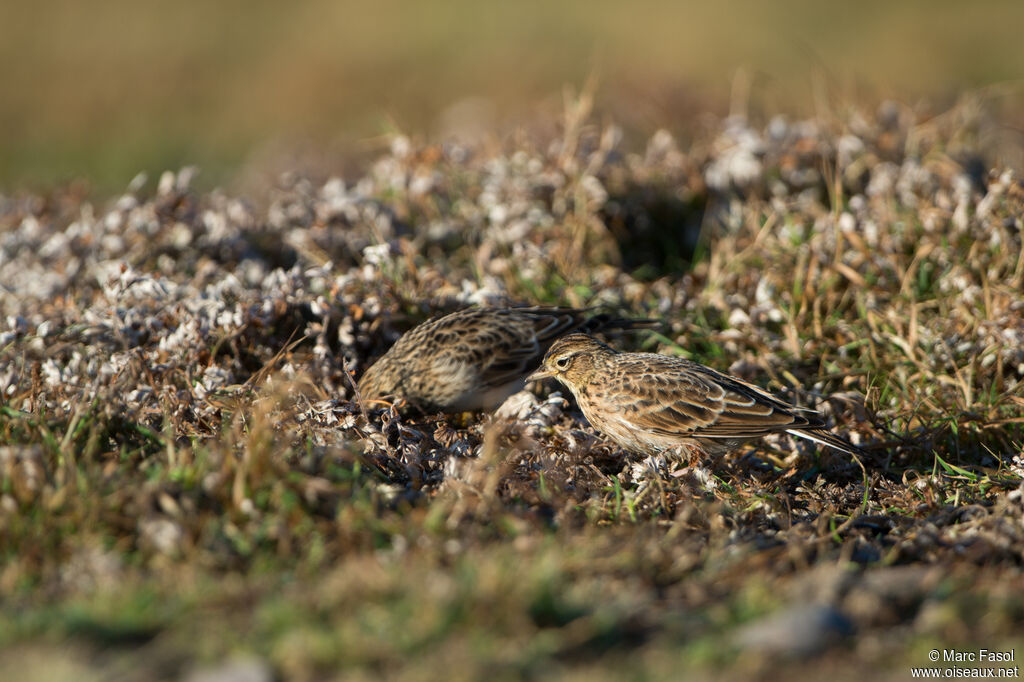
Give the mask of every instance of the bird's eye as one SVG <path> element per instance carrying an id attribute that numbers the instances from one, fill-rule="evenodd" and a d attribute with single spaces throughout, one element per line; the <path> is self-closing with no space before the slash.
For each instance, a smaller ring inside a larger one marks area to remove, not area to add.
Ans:
<path id="1" fill-rule="evenodd" d="M 554 363 L 557 368 L 561 369 L 565 369 L 568 367 L 570 358 L 567 356 L 563 356 L 556 359 Z"/>

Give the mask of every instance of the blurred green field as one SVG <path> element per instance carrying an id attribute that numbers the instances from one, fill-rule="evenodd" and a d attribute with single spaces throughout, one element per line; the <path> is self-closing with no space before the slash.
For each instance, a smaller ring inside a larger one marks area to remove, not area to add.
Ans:
<path id="1" fill-rule="evenodd" d="M 465 0 L 425 3 L 391 0 L 375 3 L 311 1 L 298 3 L 165 1 L 84 3 L 62 0 L 41 4 L 6 1 L 0 12 L 0 190 L 42 186 L 83 177 L 96 192 L 120 189 L 140 170 L 155 172 L 189 163 L 202 166 L 204 186 L 223 180 L 239 167 L 286 150 L 311 150 L 331 160 L 394 128 L 435 136 L 452 126 L 449 106 L 474 95 L 489 103 L 475 109 L 480 128 L 499 132 L 555 107 L 564 84 L 581 84 L 591 72 L 601 79 L 599 107 L 629 129 L 647 133 L 661 125 L 683 133 L 702 110 L 725 114 L 738 69 L 750 75 L 753 101 L 766 111 L 808 112 L 822 106 L 824 92 L 834 101 L 890 98 L 943 103 L 964 90 L 1004 83 L 1018 101 L 1021 93 L 1014 83 L 1024 72 L 1024 51 L 1019 48 L 1024 5 L 1014 0 L 904 2 L 820 3 L 807 0 L 625 3 L 607 1 L 482 3 Z"/>

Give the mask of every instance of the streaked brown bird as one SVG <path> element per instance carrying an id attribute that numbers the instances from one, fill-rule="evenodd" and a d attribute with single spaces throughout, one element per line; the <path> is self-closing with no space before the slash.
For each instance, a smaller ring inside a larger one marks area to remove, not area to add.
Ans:
<path id="1" fill-rule="evenodd" d="M 595 428 L 627 450 L 649 455 L 680 447 L 691 455 L 698 451 L 714 456 L 727 453 L 747 441 L 776 432 L 787 432 L 859 457 L 864 453 L 851 444 L 827 431 L 824 422 L 816 412 L 791 405 L 752 385 L 692 361 L 661 354 L 620 352 L 585 334 L 575 333 L 559 338 L 548 351 L 539 370 L 527 378 L 529 382 L 549 377 L 559 380 L 572 392 L 584 415 Z"/>
<path id="2" fill-rule="evenodd" d="M 607 330 L 624 330 L 653 325 L 652 320 L 624 320 L 582 309 L 546 307 L 467 309 L 429 320 L 406 333 L 362 375 L 358 385 L 363 399 L 402 398 L 411 405 L 425 412 L 457 412 L 495 409 L 509 396 L 525 387 L 525 376 L 538 366 L 545 352 L 558 337 L 568 332 L 583 329 L 592 332 Z"/>

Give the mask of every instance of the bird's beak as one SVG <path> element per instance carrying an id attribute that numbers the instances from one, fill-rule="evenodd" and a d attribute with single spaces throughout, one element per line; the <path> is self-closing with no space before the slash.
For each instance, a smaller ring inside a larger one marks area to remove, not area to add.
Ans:
<path id="1" fill-rule="evenodd" d="M 531 382 L 536 381 L 554 376 L 552 372 L 543 367 L 542 367 L 530 375 L 526 378 L 526 382 Z"/>

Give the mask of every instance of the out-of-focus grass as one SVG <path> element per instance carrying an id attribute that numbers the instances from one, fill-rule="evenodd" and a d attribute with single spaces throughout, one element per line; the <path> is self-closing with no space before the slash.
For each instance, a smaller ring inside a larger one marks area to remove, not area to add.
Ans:
<path id="1" fill-rule="evenodd" d="M 530 484 L 559 522 L 551 523 L 495 490 L 451 490 L 405 501 L 383 495 L 382 477 L 351 454 L 336 451 L 325 457 L 292 449 L 277 435 L 265 405 L 248 405 L 252 417 L 240 417 L 208 446 L 145 450 L 145 460 L 126 453 L 121 462 L 83 457 L 55 471 L 45 463 L 47 484 L 24 502 L 25 517 L 5 525 L 3 581 L 34 573 L 49 586 L 4 583 L 5 604 L 0 613 L 0 673 L 45 679 L 109 679 L 123 672 L 131 680 L 175 679 L 193 667 L 228 659 L 237 652 L 256 652 L 285 680 L 330 679 L 340 673 L 395 679 L 504 679 L 576 673 L 596 680 L 675 679 L 680 672 L 762 673 L 775 663 L 752 652 L 736 653 L 735 630 L 791 602 L 843 583 L 847 609 L 877 609 L 880 623 L 889 615 L 862 567 L 823 560 L 813 572 L 803 565 L 820 553 L 852 554 L 857 540 L 839 536 L 826 518 L 815 533 L 796 533 L 760 548 L 728 538 L 756 508 L 773 504 L 772 490 L 729 492 L 724 479 L 721 500 L 694 498 L 674 517 L 635 511 L 637 490 L 610 489 L 581 508 L 570 491 L 543 479 Z M 887 597 L 916 610 L 929 589 L 948 596 L 925 629 L 937 642 L 966 641 L 960 628 L 976 626 L 980 645 L 997 648 L 1024 610 L 1019 572 L 965 564 L 948 567 L 943 588 L 925 576 L 923 586 Z M 882 634 L 864 633 L 860 650 L 838 647 L 826 658 L 786 661 L 789 676 L 820 675 L 823 666 L 862 668 L 875 650 L 874 670 L 900 667 L 885 659 L 914 649 L 917 634 L 886 643 Z M 149 540 L 122 534 L 133 518 L 163 515 L 165 527 L 150 531 Z M 125 428 L 98 414 L 84 418 L 81 439 L 94 429 Z M 968 509 L 975 499 L 970 494 L 942 504 Z M 830 486 L 808 479 L 804 485 L 825 496 Z M 77 481 L 78 494 L 62 491 L 60 480 Z M 879 581 L 901 579 L 878 565 Z M 677 495 L 678 484 L 668 479 L 663 494 Z M 177 539 L 177 548 L 159 547 L 161 537 Z M 920 518 L 921 510 L 888 512 Z"/>
<path id="2" fill-rule="evenodd" d="M 1019 48 L 1019 26 L 1024 25 L 1024 4 L 1010 0 L 988 0 L 974 3 L 932 2 L 835 4 L 792 0 L 776 2 L 669 3 L 568 2 L 478 3 L 472 1 L 351 3 L 314 0 L 293 5 L 267 2 L 107 2 L 100 4 L 58 0 L 46 4 L 3 2 L 0 15 L 0 188 L 86 177 L 98 190 L 121 188 L 140 170 L 155 172 L 192 162 L 203 167 L 207 185 L 274 141 L 301 142 L 322 152 L 376 135 L 392 127 L 435 133 L 454 125 L 449 105 L 465 96 L 482 96 L 490 103 L 467 114 L 488 130 L 521 120 L 568 82 L 579 83 L 592 71 L 602 77 L 601 106 L 625 126 L 647 131 L 661 125 L 680 130 L 695 123 L 694 113 L 709 106 L 723 112 L 737 68 L 753 74 L 754 98 L 773 110 L 806 111 L 823 103 L 815 84 L 826 82 L 852 96 L 948 97 L 960 90 L 1018 78 L 1024 71 L 1024 53 Z"/>

